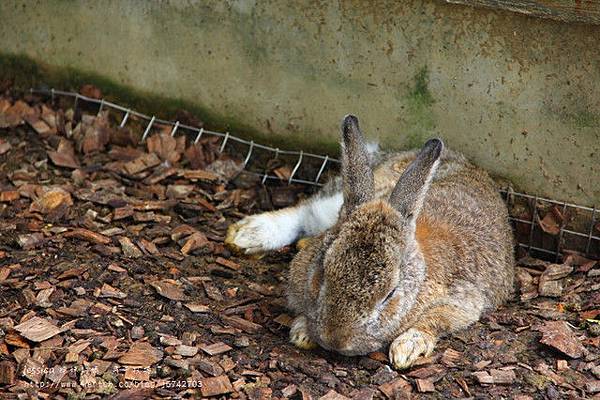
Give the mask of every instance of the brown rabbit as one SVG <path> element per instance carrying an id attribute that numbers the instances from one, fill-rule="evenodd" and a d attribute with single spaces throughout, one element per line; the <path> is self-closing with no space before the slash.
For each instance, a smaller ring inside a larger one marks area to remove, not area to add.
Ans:
<path id="1" fill-rule="evenodd" d="M 291 341 L 299 347 L 310 348 L 316 345 L 348 355 L 366 354 L 388 346 L 390 359 L 395 368 L 407 368 L 420 356 L 431 353 L 439 337 L 466 327 L 478 320 L 484 310 L 495 308 L 509 297 L 513 286 L 513 241 L 506 208 L 487 173 L 469 163 L 462 155 L 445 149 L 440 139 L 429 140 L 420 151 L 389 154 L 373 169 L 371 157 L 354 116 L 346 116 L 342 124 L 342 178 L 335 180 L 316 196 L 294 207 L 248 217 L 229 228 L 227 242 L 250 253 L 274 249 L 290 243 L 303 235 L 314 235 L 292 261 L 288 283 L 288 305 L 297 315 L 290 332 Z"/>

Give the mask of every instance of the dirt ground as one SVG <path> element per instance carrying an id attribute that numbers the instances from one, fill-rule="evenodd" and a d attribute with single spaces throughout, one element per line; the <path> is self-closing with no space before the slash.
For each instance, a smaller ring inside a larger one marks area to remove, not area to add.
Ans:
<path id="1" fill-rule="evenodd" d="M 234 255 L 222 244 L 227 226 L 247 214 L 292 204 L 305 194 L 305 187 L 274 183 L 266 187 L 252 177 L 235 174 L 241 163 L 234 157 L 219 155 L 219 141 L 208 137 L 195 146 L 182 135 L 172 139 L 167 128 L 157 127 L 144 145 L 137 145 L 142 127 L 133 120 L 123 129 L 111 115 L 74 113 L 67 105 L 45 103 L 37 97 L 14 97 L 8 94 L 0 98 L 0 398 L 93 399 L 198 398 L 202 397 L 263 399 L 274 398 L 323 399 L 418 398 L 483 398 L 534 399 L 593 398 L 600 389 L 599 349 L 600 271 L 596 262 L 572 254 L 559 265 L 524 257 L 519 262 L 515 299 L 467 330 L 440 341 L 433 356 L 404 372 L 391 370 L 385 352 L 350 358 L 320 350 L 300 351 L 288 343 L 289 316 L 284 299 L 287 266 L 295 253 L 293 246 L 255 260 Z M 286 180 L 291 167 L 271 161 L 271 171 Z"/>

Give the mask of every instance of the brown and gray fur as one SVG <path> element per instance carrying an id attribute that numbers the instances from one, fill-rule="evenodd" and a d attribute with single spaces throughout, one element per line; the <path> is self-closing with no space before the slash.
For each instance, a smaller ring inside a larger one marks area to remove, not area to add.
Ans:
<path id="1" fill-rule="evenodd" d="M 482 313 L 503 303 L 510 295 L 513 285 L 513 241 L 506 208 L 487 173 L 469 162 L 460 154 L 444 148 L 439 139 L 429 140 L 421 150 L 388 154 L 373 165 L 355 116 L 347 116 L 342 123 L 342 175 L 307 204 L 275 212 L 269 222 L 289 221 L 294 212 L 304 207 L 304 216 L 309 215 L 319 201 L 342 187 L 343 205 L 334 224 L 309 240 L 296 256 L 291 264 L 288 283 L 288 306 L 297 314 L 290 335 L 296 345 L 307 348 L 317 345 L 348 355 L 366 354 L 389 346 L 391 362 L 400 369 L 409 366 L 421 355 L 429 354 L 440 336 L 462 329 L 479 319 Z M 228 242 L 234 245 L 254 224 L 243 221 L 229 231 Z M 295 227 L 301 236 L 303 230 L 300 225 Z"/>

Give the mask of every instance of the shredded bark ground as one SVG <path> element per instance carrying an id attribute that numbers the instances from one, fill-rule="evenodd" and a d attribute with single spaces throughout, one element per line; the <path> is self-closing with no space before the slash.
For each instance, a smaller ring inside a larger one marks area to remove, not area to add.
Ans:
<path id="1" fill-rule="evenodd" d="M 86 114 L 33 97 L 10 97 L 0 97 L 0 398 L 91 399 L 195 398 L 206 397 L 262 399 L 275 398 L 329 399 L 412 398 L 495 398 L 532 399 L 591 398 L 600 393 L 599 345 L 600 341 L 600 268 L 595 261 L 571 254 L 560 265 L 523 257 L 516 271 L 519 285 L 514 300 L 470 328 L 440 341 L 433 356 L 419 361 L 411 370 L 392 371 L 385 353 L 349 358 L 321 350 L 300 351 L 287 342 L 291 317 L 285 307 L 284 291 L 287 267 L 296 250 L 290 247 L 258 259 L 235 256 L 222 244 L 227 226 L 245 215 L 292 204 L 306 194 L 303 187 L 285 185 L 291 166 L 269 160 L 269 170 L 283 181 L 266 187 L 254 178 L 239 174 L 241 159 L 219 153 L 219 138 L 205 138 L 195 145 L 183 136 L 170 137 L 170 127 L 156 127 L 144 145 L 138 145 L 142 125 L 132 119 L 124 129 L 107 112 Z M 556 222 L 549 217 L 540 220 L 543 230 L 553 232 Z"/>

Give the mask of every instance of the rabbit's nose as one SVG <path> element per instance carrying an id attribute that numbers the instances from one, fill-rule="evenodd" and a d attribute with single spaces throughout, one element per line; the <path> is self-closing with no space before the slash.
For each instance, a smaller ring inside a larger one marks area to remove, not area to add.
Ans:
<path id="1" fill-rule="evenodd" d="M 345 346 L 341 346 L 336 349 L 340 354 L 347 356 L 353 356 L 357 354 L 357 353 L 356 349 L 352 346 L 348 344 L 343 345 Z"/>
<path id="2" fill-rule="evenodd" d="M 355 349 L 353 343 L 352 337 L 347 331 L 347 327 L 343 330 L 339 329 L 336 327 L 328 327 L 319 334 L 319 341 L 323 348 L 329 350 L 338 352 L 344 354 L 348 353 L 352 353 Z"/>
<path id="3" fill-rule="evenodd" d="M 331 349 L 345 355 L 353 352 L 354 350 L 351 342 L 348 338 L 336 336 L 330 338 L 326 341 Z"/>
<path id="4" fill-rule="evenodd" d="M 319 336 L 319 341 L 322 347 L 328 350 L 337 351 L 342 343 L 341 339 L 334 334 L 330 331 L 324 331 Z"/>
<path id="5" fill-rule="evenodd" d="M 335 347 L 334 348 L 335 351 L 345 356 L 355 356 L 363 353 L 361 353 L 361 352 L 350 339 L 342 339 L 337 342 Z"/>

